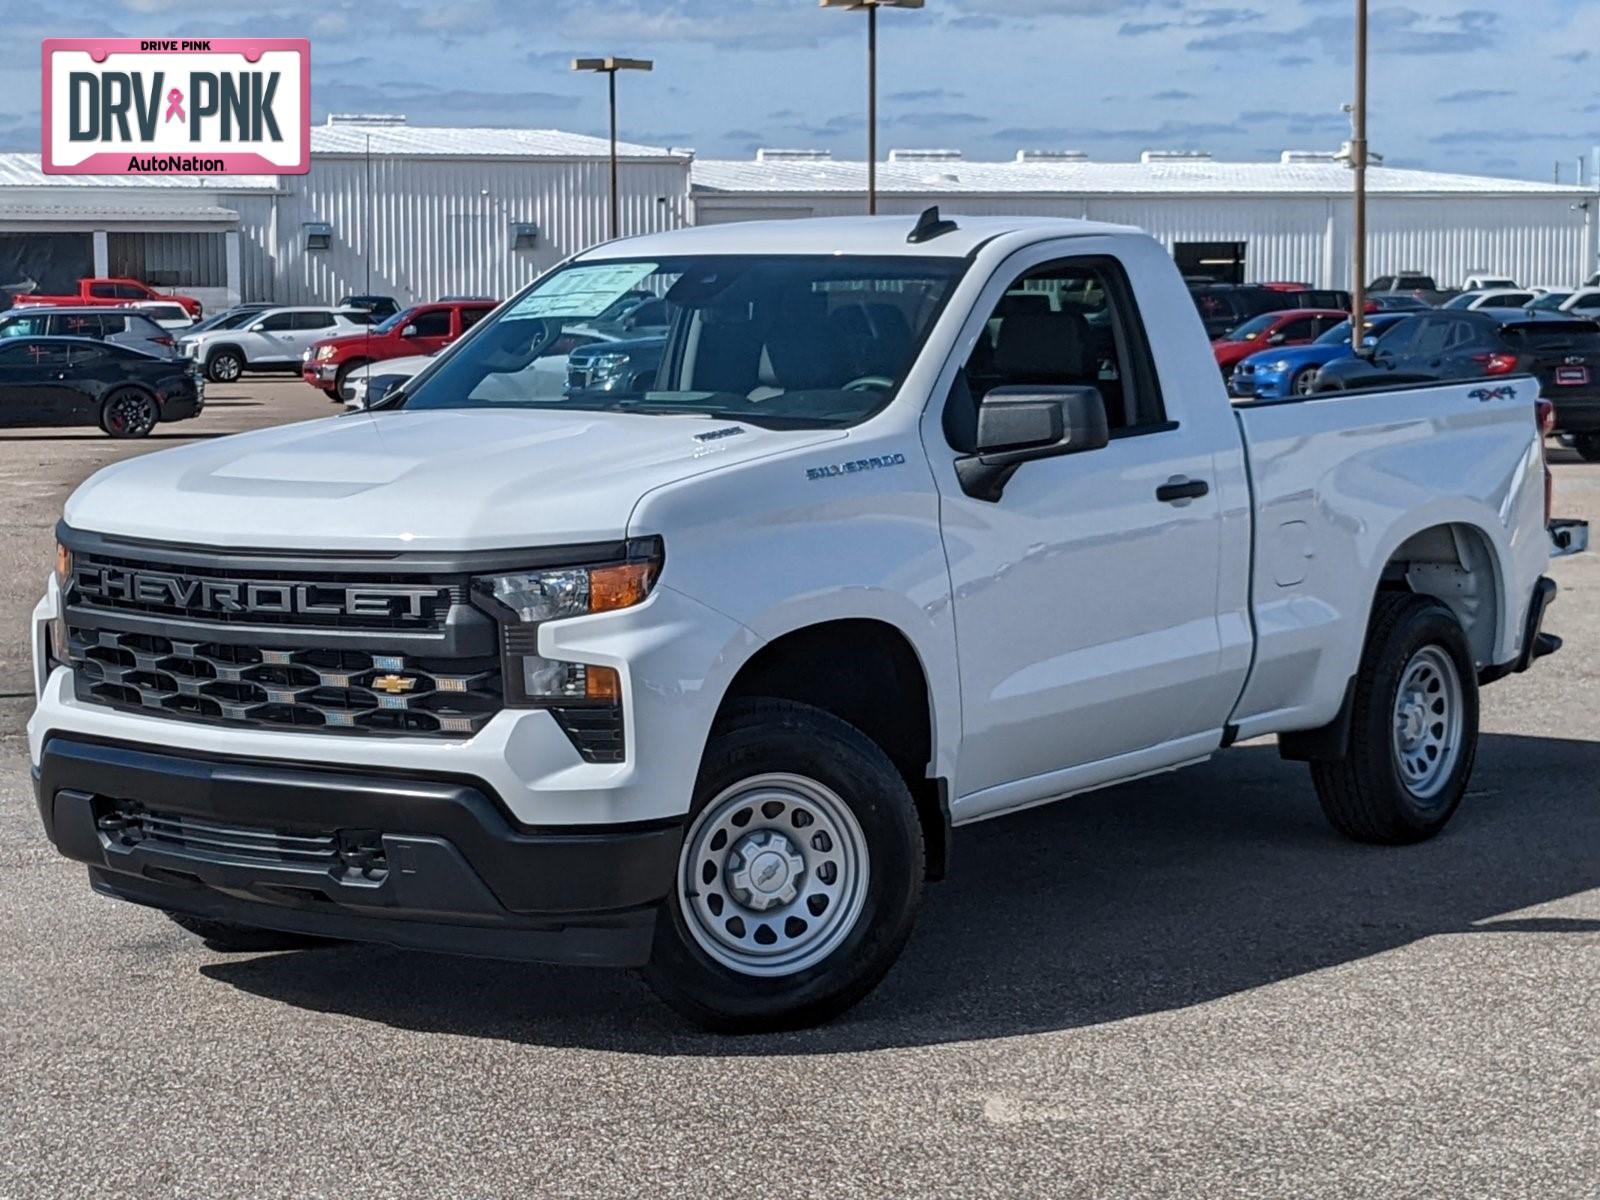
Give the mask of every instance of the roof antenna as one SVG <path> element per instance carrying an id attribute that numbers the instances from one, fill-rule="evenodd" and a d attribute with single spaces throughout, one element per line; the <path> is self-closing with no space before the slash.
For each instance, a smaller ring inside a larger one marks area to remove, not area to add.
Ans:
<path id="1" fill-rule="evenodd" d="M 920 244 L 957 230 L 959 225 L 953 220 L 941 219 L 938 205 L 934 205 L 922 212 L 915 227 L 907 237 L 907 242 L 911 244 Z"/>

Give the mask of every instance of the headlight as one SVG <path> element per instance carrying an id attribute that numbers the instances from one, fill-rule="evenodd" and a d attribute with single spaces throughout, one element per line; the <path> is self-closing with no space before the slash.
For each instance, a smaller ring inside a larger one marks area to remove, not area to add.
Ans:
<path id="1" fill-rule="evenodd" d="M 597 355 L 590 360 L 591 373 L 590 378 L 591 385 L 602 385 L 615 381 L 625 370 L 630 362 L 630 355 L 617 353 Z"/>
<path id="2" fill-rule="evenodd" d="M 482 576 L 473 580 L 474 595 L 500 620 L 505 661 L 506 696 L 508 705 L 527 707 L 560 703 L 583 702 L 614 705 L 620 702 L 620 679 L 614 668 L 544 658 L 537 651 L 537 629 L 543 622 L 628 608 L 643 602 L 650 593 L 663 565 L 661 540 L 652 538 L 631 542 L 622 561 Z"/>
<path id="3" fill-rule="evenodd" d="M 315 352 L 315 356 L 317 360 L 324 360 L 333 357 L 336 349 L 330 345 L 324 345 L 317 348 Z"/>
<path id="4" fill-rule="evenodd" d="M 1281 360 L 1268 365 L 1267 370 L 1274 373 L 1281 373 L 1289 371 L 1293 364 L 1286 360 Z"/>

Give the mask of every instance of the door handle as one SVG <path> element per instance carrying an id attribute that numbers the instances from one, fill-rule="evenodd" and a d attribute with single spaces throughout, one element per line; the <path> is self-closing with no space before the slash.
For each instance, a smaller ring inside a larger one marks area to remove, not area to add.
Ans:
<path id="1" fill-rule="evenodd" d="M 1157 488 L 1156 497 L 1160 502 L 1177 504 L 1204 497 L 1210 492 L 1208 482 L 1201 480 L 1192 480 L 1178 475 Z"/>

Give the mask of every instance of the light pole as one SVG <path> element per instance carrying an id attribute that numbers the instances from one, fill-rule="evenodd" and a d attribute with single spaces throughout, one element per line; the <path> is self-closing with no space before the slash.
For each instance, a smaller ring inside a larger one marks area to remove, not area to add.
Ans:
<path id="1" fill-rule="evenodd" d="M 867 184 L 869 214 L 875 214 L 877 210 L 876 172 L 877 152 L 877 13 L 879 8 L 921 9 L 925 0 L 818 0 L 821 7 L 855 11 L 865 9 L 868 18 L 868 129 Z"/>
<path id="2" fill-rule="evenodd" d="M 1368 161 L 1367 99 L 1368 85 L 1368 0 L 1356 0 L 1355 94 L 1353 102 L 1350 164 L 1354 170 L 1353 261 L 1354 277 L 1352 289 L 1352 348 L 1358 356 L 1365 343 L 1364 335 L 1366 292 L 1366 236 L 1367 214 L 1366 177 Z"/>
<path id="3" fill-rule="evenodd" d="M 609 160 L 610 172 L 610 207 L 609 226 L 610 238 L 614 240 L 620 236 L 617 133 L 617 104 L 616 73 L 624 70 L 653 71 L 653 61 L 644 59 L 607 57 L 603 58 L 577 58 L 572 61 L 572 71 L 606 74 L 608 80 L 610 144 Z"/>

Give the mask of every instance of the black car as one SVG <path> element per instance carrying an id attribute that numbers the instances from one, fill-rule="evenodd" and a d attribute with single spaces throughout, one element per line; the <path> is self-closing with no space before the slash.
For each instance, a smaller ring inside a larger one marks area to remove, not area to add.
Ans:
<path id="1" fill-rule="evenodd" d="M 568 354 L 565 393 L 600 392 L 639 393 L 647 391 L 653 383 L 664 354 L 667 338 L 663 333 L 644 337 L 614 341 L 598 341 L 575 348 Z"/>
<path id="2" fill-rule="evenodd" d="M 157 423 L 197 417 L 203 407 L 203 385 L 193 364 L 181 359 L 163 358 L 111 343 L 82 338 L 46 337 L 12 339 L 0 344 L 0 426 L 98 426 L 114 438 L 136 438 L 148 435 Z"/>
<path id="3" fill-rule="evenodd" d="M 1366 309 L 1367 313 L 1384 312 L 1420 312 L 1429 311 L 1433 306 L 1414 296 L 1402 293 L 1368 294 L 1366 301 Z"/>
<path id="4" fill-rule="evenodd" d="M 347 295 L 338 301 L 337 306 L 341 308 L 353 308 L 371 313 L 375 321 L 380 321 L 396 314 L 400 310 L 397 301 L 392 296 L 372 294 L 373 295 Z"/>
<path id="5" fill-rule="evenodd" d="M 1318 392 L 1534 375 L 1539 381 L 1541 394 L 1556 405 L 1556 430 L 1574 435 L 1581 454 L 1600 460 L 1600 323 L 1591 320 L 1544 316 L 1520 310 L 1438 310 L 1403 319 L 1381 336 L 1369 355 L 1332 362 L 1321 370 L 1315 387 Z"/>

